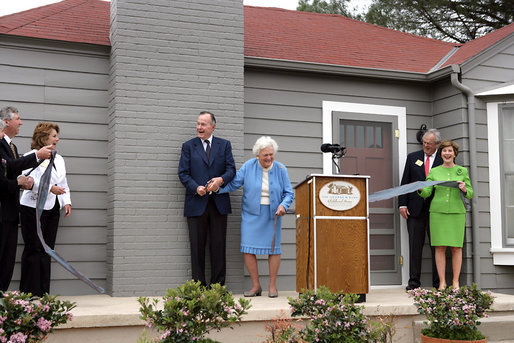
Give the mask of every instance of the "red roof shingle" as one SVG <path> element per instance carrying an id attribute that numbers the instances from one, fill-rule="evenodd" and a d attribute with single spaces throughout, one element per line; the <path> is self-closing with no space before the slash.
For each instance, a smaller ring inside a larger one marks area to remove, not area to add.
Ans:
<path id="1" fill-rule="evenodd" d="M 60 2 L 5 16 L 0 18 L 0 33 L 38 38 L 104 45 L 110 45 L 109 36 L 110 10 L 110 2 L 99 0 L 65 0 Z"/>
<path id="2" fill-rule="evenodd" d="M 443 65 L 462 63 L 498 42 L 514 32 L 514 23 L 463 45 L 421 37 L 358 21 L 337 15 L 303 12 L 272 8 L 244 6 L 244 22 L 245 56 L 345 66 L 423 73 L 427 73 L 456 47 L 459 48 Z M 0 33 L 12 35 L 104 45 L 109 45 L 110 2 L 100 0 L 65 0 L 57 3 L 5 16 L 0 18 Z"/>
<path id="3" fill-rule="evenodd" d="M 514 32 L 514 23 L 506 26 L 474 40 L 470 41 L 466 43 L 454 54 L 447 60 L 443 66 L 454 64 L 461 64 L 476 55 L 483 51 L 492 46 Z"/>
<path id="4" fill-rule="evenodd" d="M 247 7 L 245 9 L 245 56 L 281 59 L 359 67 L 418 72 L 426 73 L 449 52 L 456 45 L 454 44 L 417 36 L 350 19 L 339 15 L 335 15 L 293 11 L 275 8 Z"/>

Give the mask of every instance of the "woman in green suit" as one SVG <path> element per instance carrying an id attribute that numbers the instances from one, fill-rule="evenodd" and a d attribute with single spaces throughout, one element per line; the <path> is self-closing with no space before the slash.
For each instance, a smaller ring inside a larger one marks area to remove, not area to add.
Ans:
<path id="1" fill-rule="evenodd" d="M 467 169 L 461 166 L 456 165 L 454 161 L 458 153 L 459 145 L 451 140 L 446 140 L 441 143 L 439 147 L 443 161 L 442 165 L 431 169 L 427 177 L 427 181 L 458 181 L 458 188 L 455 188 L 437 185 L 423 188 L 419 193 L 424 199 L 428 197 L 434 192 L 434 197 L 431 203 L 430 210 L 430 231 L 431 245 L 435 247 L 435 256 L 437 269 L 440 280 L 440 290 L 446 287 L 445 273 L 446 263 L 446 247 L 451 247 L 452 257 L 453 280 L 452 285 L 455 289 L 459 287 L 459 278 L 462 262 L 462 249 L 464 238 L 466 209 L 460 194 L 462 192 L 467 199 L 472 198 L 474 193 L 470 181 Z"/>

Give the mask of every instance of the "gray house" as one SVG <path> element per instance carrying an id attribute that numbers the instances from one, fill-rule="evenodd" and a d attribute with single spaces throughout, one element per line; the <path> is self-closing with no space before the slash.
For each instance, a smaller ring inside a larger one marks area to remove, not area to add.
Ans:
<path id="1" fill-rule="evenodd" d="M 414 36 L 338 16 L 245 6 L 239 1 L 148 2 L 141 0 L 68 0 L 0 18 L 0 104 L 19 107 L 24 124 L 17 140 L 20 150 L 28 150 L 33 127 L 39 120 L 57 121 L 62 128 L 59 150 L 66 160 L 74 210 L 70 217 L 62 219 L 55 249 L 77 268 L 115 296 L 156 295 L 190 278 L 187 225 L 182 215 L 184 190 L 176 175 L 181 143 L 194 136 L 197 113 L 208 108 L 218 116 L 216 135 L 232 140 L 237 167 L 250 157 L 253 144 L 260 135 L 273 135 L 280 147 L 276 158 L 287 166 L 293 185 L 312 173 L 333 173 L 330 156 L 319 151 L 321 143 L 338 143 L 347 147 L 347 154 L 341 161 L 342 173 L 370 175 L 370 193 L 398 185 L 407 153 L 421 149 L 415 137 L 421 125 L 439 128 L 445 138 L 456 140 L 462 147 L 456 163 L 468 167 L 476 193 L 467 223 L 461 284 L 476 282 L 483 288 L 514 294 L 514 159 L 511 152 L 514 147 L 514 24 L 462 45 Z M 406 285 L 408 277 L 408 250 L 406 226 L 397 211 L 396 199 L 373 203 L 370 209 L 370 262 L 372 286 Z M 236 293 L 250 285 L 239 250 L 240 192 L 232 195 L 234 213 L 229 217 L 227 286 Z M 295 290 L 295 217 L 290 213 L 285 218 L 279 289 Z M 94 292 L 55 264 L 51 291 L 61 294 L 88 294 Z M 429 250 L 425 249 L 422 284 L 430 285 Z M 268 271 L 264 257 L 259 267 L 263 275 Z M 12 288 L 17 288 L 18 266 Z"/>

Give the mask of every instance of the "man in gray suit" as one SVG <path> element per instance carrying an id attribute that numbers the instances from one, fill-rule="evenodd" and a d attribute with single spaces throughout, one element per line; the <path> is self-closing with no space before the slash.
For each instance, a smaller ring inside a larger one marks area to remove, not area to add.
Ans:
<path id="1" fill-rule="evenodd" d="M 23 123 L 16 108 L 10 106 L 0 109 L 0 120 L 5 124 L 4 135 L 0 142 L 0 156 L 2 164 L 5 164 L 4 169 L 7 180 L 14 181 L 22 180 L 30 190 L 32 185 L 29 177 L 25 177 L 21 175 L 22 171 L 37 166 L 39 160 L 50 158 L 51 154 L 50 146 L 44 147 L 37 151 L 26 156 L 20 156 L 16 146 L 12 140 L 19 132 L 19 128 Z M 18 233 L 19 213 L 19 190 L 12 192 L 0 192 L 1 212 L 0 239 L 0 291 L 6 291 L 11 281 L 15 263 Z"/>

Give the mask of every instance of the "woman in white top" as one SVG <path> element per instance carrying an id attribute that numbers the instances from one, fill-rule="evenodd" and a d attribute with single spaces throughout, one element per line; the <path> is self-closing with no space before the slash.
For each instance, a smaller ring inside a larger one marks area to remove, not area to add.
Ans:
<path id="1" fill-rule="evenodd" d="M 39 296 L 49 293 L 50 285 L 51 259 L 44 249 L 37 235 L 36 210 L 35 210 L 41 178 L 49 164 L 49 160 L 45 160 L 29 174 L 35 179 L 33 189 L 24 191 L 20 200 L 20 217 L 22 234 L 25 244 L 21 262 L 21 272 L 20 291 Z M 66 176 L 65 162 L 61 155 L 56 153 L 52 170 L 49 191 L 41 218 L 41 227 L 44 239 L 47 245 L 54 249 L 60 215 L 60 211 L 64 206 L 66 218 L 71 212 L 71 198 Z M 34 130 L 32 139 L 31 148 L 36 150 L 44 146 L 51 145 L 53 150 L 56 150 L 56 146 L 59 141 L 59 126 L 53 123 L 45 122 L 40 122 Z M 31 170 L 25 170 L 23 174 L 27 173 Z"/>

